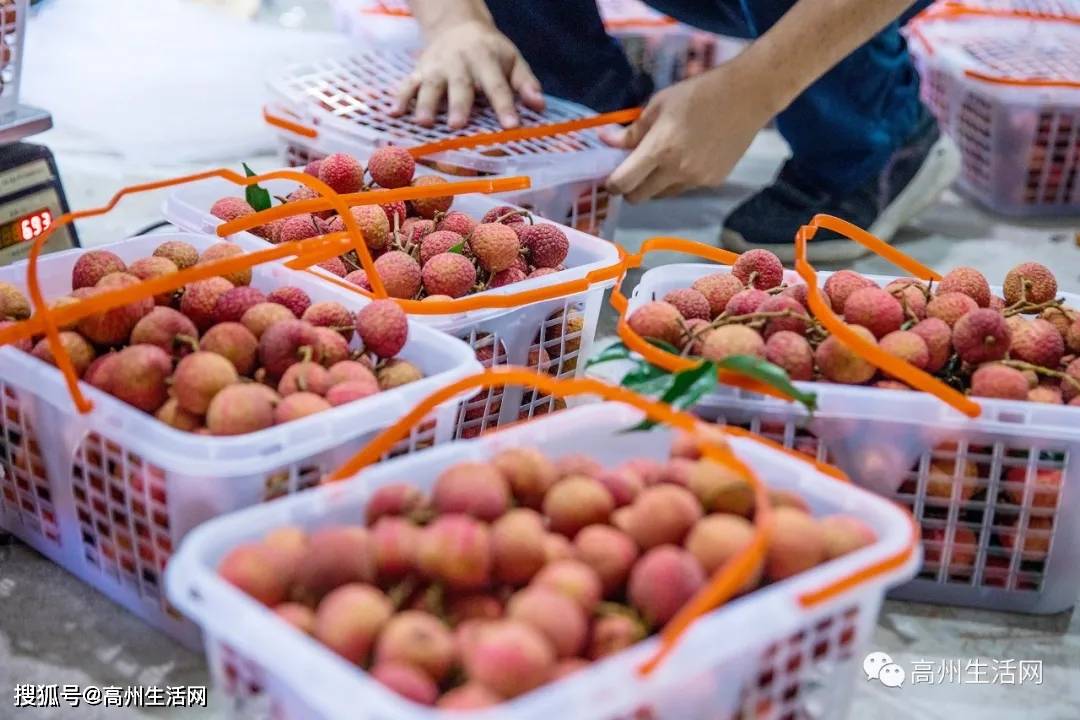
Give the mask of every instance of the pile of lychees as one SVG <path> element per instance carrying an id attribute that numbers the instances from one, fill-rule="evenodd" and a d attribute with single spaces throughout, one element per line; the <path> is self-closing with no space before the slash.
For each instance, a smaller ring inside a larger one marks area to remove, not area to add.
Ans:
<path id="1" fill-rule="evenodd" d="M 404 299 L 451 299 L 561 271 L 569 250 L 569 239 L 556 225 L 534 222 L 527 212 L 507 206 L 495 207 L 478 220 L 452 209 L 453 195 L 380 205 L 357 205 L 349 210 L 359 226 L 389 296 Z M 377 188 L 392 189 L 410 186 L 439 185 L 448 181 L 436 176 L 414 177 L 415 161 L 405 149 L 390 146 L 374 151 L 366 168 L 350 154 L 334 154 L 308 164 L 304 171 L 315 176 L 339 193 L 346 194 Z M 347 229 L 342 218 L 331 210 L 313 214 L 302 213 L 253 229 L 254 233 L 273 243 L 301 240 Z M 365 289 L 371 289 L 366 273 L 354 251 L 320 264 L 325 269 Z M 227 221 L 254 214 L 254 209 L 242 198 L 228 197 L 218 200 L 210 210 L 214 216 Z M 317 198 L 320 194 L 302 185 L 281 201 L 286 203 Z"/>
<path id="2" fill-rule="evenodd" d="M 59 337 L 80 378 L 176 428 L 208 435 L 239 435 L 294 420 L 420 379 L 423 373 L 415 365 L 396 357 L 407 341 L 409 327 L 404 313 L 393 300 L 374 301 L 355 314 L 338 302 L 315 302 L 299 287 L 283 286 L 267 292 L 251 285 L 251 269 L 188 284 L 181 289 L 85 317 L 62 331 Z M 218 242 L 200 252 L 185 241 L 170 240 L 157 247 L 152 255 L 127 264 L 111 250 L 93 250 L 80 255 L 72 270 L 71 294 L 51 300 L 54 307 L 243 252 L 234 243 Z M 0 316 L 6 324 L 30 316 L 30 305 L 19 288 L 0 282 Z M 22 340 L 17 346 L 44 361 L 56 364 L 47 339 Z M 349 346 L 355 335 L 361 340 L 356 350 Z"/>
<path id="3" fill-rule="evenodd" d="M 534 447 L 505 448 L 486 461 L 464 462 L 443 469 L 429 496 L 407 483 L 384 485 L 371 495 L 363 522 L 307 530 L 289 526 L 231 550 L 220 562 L 219 575 L 271 608 L 287 622 L 366 671 L 385 686 L 418 703 L 456 709 L 483 708 L 520 695 L 631 646 L 666 625 L 718 569 L 747 547 L 754 535 L 755 494 L 746 478 L 702 456 L 691 436 L 678 435 L 667 462 L 638 457 L 608 470 L 586 455 L 569 455 L 553 460 Z M 784 490 L 769 494 L 772 509 L 766 560 L 740 592 L 784 579 L 875 542 L 875 532 L 860 520 L 839 514 L 815 519 L 801 497 Z"/>
<path id="4" fill-rule="evenodd" d="M 1003 281 L 1003 298 L 993 294 L 986 278 L 973 267 L 957 267 L 935 284 L 905 277 L 881 286 L 851 269 L 829 275 L 820 298 L 864 339 L 974 396 L 1080 406 L 1080 313 L 1057 298 L 1057 283 L 1052 271 L 1040 264 L 1026 261 L 1010 270 Z M 784 270 L 779 259 L 768 251 L 756 250 L 743 254 L 728 273 L 713 273 L 634 310 L 627 322 L 640 335 L 669 343 L 686 354 L 716 361 L 734 355 L 759 356 L 785 369 L 793 380 L 817 380 L 903 390 L 909 387 L 887 376 L 825 331 L 808 310 L 806 284 L 784 284 Z"/>

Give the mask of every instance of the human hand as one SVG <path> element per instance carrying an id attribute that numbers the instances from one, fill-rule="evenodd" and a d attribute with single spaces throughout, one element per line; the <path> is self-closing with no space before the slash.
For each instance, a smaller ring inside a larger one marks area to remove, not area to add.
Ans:
<path id="1" fill-rule="evenodd" d="M 520 96 L 526 107 L 539 111 L 544 109 L 544 100 L 539 82 L 520 53 L 510 40 L 488 22 L 469 20 L 441 30 L 421 54 L 414 71 L 399 89 L 393 114 L 399 116 L 405 113 L 411 100 L 417 98 L 413 117 L 420 125 L 431 126 L 444 95 L 448 102 L 447 124 L 454 129 L 464 127 L 468 120 L 477 86 L 483 91 L 504 128 L 516 127 L 519 122 L 514 100 L 515 93 Z"/>
<path id="2" fill-rule="evenodd" d="M 759 131 L 776 112 L 766 77 L 736 59 L 697 77 L 683 81 L 660 92 L 651 99 L 637 121 L 626 128 L 602 133 L 602 137 L 609 145 L 633 151 L 608 178 L 607 187 L 612 193 L 624 195 L 630 203 L 678 194 L 692 188 L 721 185 Z"/>

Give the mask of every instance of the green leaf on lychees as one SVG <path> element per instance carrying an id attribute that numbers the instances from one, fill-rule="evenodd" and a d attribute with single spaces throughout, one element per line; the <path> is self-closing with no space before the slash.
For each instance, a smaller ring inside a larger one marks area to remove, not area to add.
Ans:
<path id="1" fill-rule="evenodd" d="M 666 392 L 675 380 L 675 376 L 663 369 L 641 361 L 636 367 L 625 375 L 620 382 L 622 386 L 644 395 L 653 396 L 659 396 Z"/>
<path id="2" fill-rule="evenodd" d="M 681 354 L 680 350 L 673 345 L 663 340 L 649 337 L 650 338 L 645 338 L 647 342 L 660 349 L 677 356 Z"/>
<path id="3" fill-rule="evenodd" d="M 695 405 L 705 394 L 714 390 L 717 384 L 716 372 L 717 368 L 715 363 L 705 361 L 687 370 L 670 375 L 674 379 L 659 398 L 660 402 L 665 403 L 678 410 L 684 410 Z M 647 419 L 638 425 L 630 429 L 630 432 L 650 430 L 658 424 L 654 420 Z"/>
<path id="4" fill-rule="evenodd" d="M 246 187 L 245 192 L 245 201 L 257 212 L 269 209 L 272 205 L 272 199 L 269 192 L 257 184 L 253 184 Z M 253 177 L 256 175 L 246 163 L 242 163 L 245 173 L 247 177 Z"/>
<path id="5" fill-rule="evenodd" d="M 817 398 L 815 393 L 802 391 L 793 384 L 788 374 L 784 369 L 757 356 L 733 355 L 716 362 L 716 367 L 736 372 L 764 383 L 805 406 L 808 411 L 812 413 L 817 409 Z"/>
<path id="6" fill-rule="evenodd" d="M 460 254 L 464 254 L 465 242 L 464 240 L 448 249 L 447 252 L 451 253 Z"/>
<path id="7" fill-rule="evenodd" d="M 613 361 L 630 359 L 631 353 L 629 348 L 619 341 L 606 348 L 601 352 L 586 362 L 586 368 L 599 364 Z"/>

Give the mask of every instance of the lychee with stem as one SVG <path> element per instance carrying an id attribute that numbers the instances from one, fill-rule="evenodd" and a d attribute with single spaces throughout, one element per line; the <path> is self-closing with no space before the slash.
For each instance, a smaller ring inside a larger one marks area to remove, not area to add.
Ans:
<path id="1" fill-rule="evenodd" d="M 266 301 L 266 297 L 262 291 L 250 286 L 238 286 L 230 289 L 217 298 L 213 312 L 213 319 L 214 323 L 233 322 L 239 322 L 247 310 L 260 303 Z"/>
<path id="2" fill-rule="evenodd" d="M 830 301 L 833 311 L 842 315 L 845 311 L 847 298 L 855 291 L 864 288 L 877 287 L 875 282 L 852 270 L 841 270 L 827 277 L 823 289 Z"/>
<path id="3" fill-rule="evenodd" d="M 171 355 L 183 355 L 192 350 L 192 344 L 198 342 L 199 334 L 197 328 L 187 316 L 169 307 L 157 306 L 135 324 L 130 336 L 130 344 L 149 344 L 158 346 Z"/>
<path id="4" fill-rule="evenodd" d="M 783 284 L 783 265 L 777 256 L 768 250 L 754 249 L 742 254 L 732 267 L 731 273 L 736 277 L 747 287 L 752 287 L 761 290 L 769 290 Z"/>
<path id="5" fill-rule="evenodd" d="M 265 330 L 259 339 L 259 357 L 261 364 L 271 378 L 280 378 L 290 366 L 304 359 L 312 359 L 315 355 L 318 339 L 313 326 L 303 320 L 286 320 L 274 324 Z"/>
<path id="6" fill-rule="evenodd" d="M 464 237 L 454 232 L 446 231 L 436 231 L 427 235 L 420 241 L 419 260 L 422 267 L 426 265 L 429 260 L 438 255 L 450 252 L 451 249 L 464 243 Z"/>
<path id="7" fill-rule="evenodd" d="M 926 284 L 914 278 L 899 278 L 888 283 L 884 289 L 898 299 L 903 307 L 907 318 L 920 321 L 926 317 L 926 309 L 928 301 Z"/>
<path id="8" fill-rule="evenodd" d="M 1053 273 L 1044 265 L 1033 262 L 1025 262 L 1011 269 L 1006 275 L 1003 285 L 1003 293 L 1006 304 L 1011 306 L 1023 301 L 1033 304 L 1039 304 L 1051 301 L 1057 296 L 1057 282 Z"/>
<path id="9" fill-rule="evenodd" d="M 973 397 L 979 397 L 1018 400 L 1026 400 L 1029 389 L 1028 380 L 1021 371 L 999 364 L 991 363 L 980 366 L 972 375 L 970 393 Z"/>
<path id="10" fill-rule="evenodd" d="M 860 355 L 846 346 L 835 335 L 831 335 L 816 348 L 815 359 L 822 374 L 830 381 L 849 384 L 861 384 L 869 381 L 876 374 L 877 368 Z M 851 330 L 869 343 L 876 344 L 876 340 L 870 331 L 860 326 L 850 326 Z"/>
<path id="11" fill-rule="evenodd" d="M 356 329 L 366 351 L 372 352 L 381 358 L 388 359 L 398 354 L 404 347 L 408 337 L 408 322 L 406 314 L 393 300 L 386 299 L 373 301 L 356 314 Z"/>
<path id="12" fill-rule="evenodd" d="M 409 200 L 409 204 L 414 214 L 431 221 L 437 214 L 448 212 L 453 203 L 453 195 L 443 196 Z M 447 184 L 446 180 L 437 176 L 423 176 L 413 179 L 411 187 L 425 187 L 433 185 L 442 185 Z"/>
<path id="13" fill-rule="evenodd" d="M 343 153 L 334 153 L 322 159 L 319 165 L 319 179 L 339 194 L 349 194 L 359 192 L 363 187 L 364 167 L 353 157 Z"/>
<path id="14" fill-rule="evenodd" d="M 314 216 L 308 213 L 304 213 L 285 218 L 278 229 L 278 243 L 288 243 L 313 238 L 323 233 Z"/>
<path id="15" fill-rule="evenodd" d="M 709 303 L 711 320 L 724 312 L 730 300 L 737 294 L 746 288 L 738 278 L 729 273 L 713 273 L 696 279 L 691 287 L 701 293 Z"/>
<path id="16" fill-rule="evenodd" d="M 881 349 L 921 370 L 926 369 L 930 359 L 930 353 L 926 343 L 921 336 L 910 331 L 898 330 L 888 334 L 881 339 L 879 345 Z"/>
<path id="17" fill-rule="evenodd" d="M 414 298 L 420 290 L 422 280 L 421 269 L 417 261 L 405 252 L 394 250 L 384 254 L 375 260 L 374 267 L 388 295 L 393 298 L 410 299 Z"/>
<path id="18" fill-rule="evenodd" d="M 923 339 L 927 346 L 928 352 L 928 360 L 925 370 L 931 373 L 936 373 L 944 367 L 952 354 L 952 331 L 948 324 L 939 318 L 926 318 L 913 326 L 910 331 Z"/>
<path id="19" fill-rule="evenodd" d="M 769 337 L 765 344 L 765 358 L 770 362 L 784 369 L 792 380 L 808 381 L 813 379 L 814 369 L 814 355 L 813 350 L 807 340 L 800 334 L 789 331 L 779 331 Z"/>
<path id="20" fill-rule="evenodd" d="M 241 384 L 237 383 L 226 387 L 216 394 L 211 402 L 206 414 L 206 426 L 212 435 L 221 436 L 239 435 L 258 431 L 272 426 L 274 422 L 274 399 L 276 394 L 265 387 L 255 384 Z"/>
<path id="21" fill-rule="evenodd" d="M 225 293 L 234 288 L 232 283 L 221 277 L 215 277 L 193 282 L 185 287 L 179 306 L 180 311 L 190 319 L 202 333 L 215 323 L 215 310 L 217 302 Z"/>
<path id="22" fill-rule="evenodd" d="M 899 301 L 885 290 L 875 287 L 854 290 L 846 299 L 843 316 L 847 324 L 865 327 L 879 339 L 890 333 L 900 329 L 905 319 L 903 309 Z"/>
<path id="23" fill-rule="evenodd" d="M 355 321 L 352 313 L 341 303 L 333 301 L 324 301 L 312 305 L 302 314 L 302 320 L 307 322 L 316 327 L 325 327 L 337 331 L 347 341 L 353 338 Z"/>
<path id="24" fill-rule="evenodd" d="M 778 295 L 769 298 L 760 305 L 758 312 L 765 313 L 783 313 L 787 315 L 768 318 L 762 334 L 767 339 L 777 332 L 787 331 L 805 335 L 810 326 L 810 319 L 806 309 L 800 302 L 790 296 Z"/>
<path id="25" fill-rule="evenodd" d="M 465 213 L 457 211 L 452 211 L 440 217 L 435 227 L 435 231 L 447 231 L 458 235 L 463 238 L 469 235 L 478 223 L 471 217 Z"/>
<path id="26" fill-rule="evenodd" d="M 521 244 L 516 233 L 508 226 L 498 223 L 481 223 L 475 228 L 468 239 L 468 245 L 482 267 L 489 272 L 499 272 L 512 266 L 519 257 L 521 249 Z"/>
<path id="27" fill-rule="evenodd" d="M 110 274 L 127 272 L 127 266 L 119 256 L 109 250 L 91 250 L 80 255 L 73 266 L 71 288 L 75 290 L 85 287 L 95 287 L 101 279 Z"/>
<path id="28" fill-rule="evenodd" d="M 959 319 L 968 313 L 978 309 L 977 303 L 967 295 L 957 292 L 937 294 L 927 305 L 927 318 L 937 318 L 945 322 L 949 327 L 953 327 Z"/>
<path id="29" fill-rule="evenodd" d="M 474 288 L 477 279 L 476 270 L 472 263 L 462 255 L 448 252 L 444 252 L 429 259 L 422 269 L 422 280 L 425 291 L 431 295 L 444 295 L 451 298 L 458 298 L 467 294 Z"/>
<path id="30" fill-rule="evenodd" d="M 521 244 L 526 250 L 533 266 L 540 268 L 559 268 L 567 258 L 569 251 L 569 241 L 565 233 L 556 226 L 549 223 L 539 223 L 530 225 L 524 224 L 514 226 Z"/>
<path id="31" fill-rule="evenodd" d="M 982 308 L 966 314 L 957 321 L 953 328 L 952 342 L 961 361 L 975 365 L 1003 359 L 1009 351 L 1012 340 L 1012 333 L 1003 316 L 996 311 L 988 308 Z M 1056 336 L 1058 334 L 1047 324 Z"/>
<path id="32" fill-rule="evenodd" d="M 77 329 L 81 334 L 96 345 L 105 346 L 113 346 L 126 343 L 137 322 L 151 312 L 156 307 L 152 298 L 144 298 L 127 304 L 84 317 L 77 324 Z M 141 282 L 137 277 L 126 273 L 119 272 L 107 275 L 99 280 L 98 284 L 86 292 L 87 297 L 115 290 L 119 288 L 134 286 Z"/>
<path id="33" fill-rule="evenodd" d="M 134 261 L 128 268 L 128 272 L 142 280 L 146 280 L 164 276 L 178 272 L 176 264 L 167 258 L 155 256 L 151 256 Z M 155 304 L 166 306 L 171 305 L 174 299 L 175 291 L 169 290 L 155 296 Z"/>
<path id="34" fill-rule="evenodd" d="M 631 572 L 628 584 L 628 599 L 652 627 L 663 627 L 705 584 L 706 578 L 702 567 L 690 553 L 674 545 L 661 545 L 650 550 L 637 562 Z"/>
<path id="35" fill-rule="evenodd" d="M 943 277 L 938 286 L 938 294 L 953 292 L 959 292 L 972 298 L 980 308 L 986 308 L 990 305 L 991 294 L 988 281 L 982 273 L 971 267 L 959 267 L 952 270 Z"/>
<path id="36" fill-rule="evenodd" d="M 711 309 L 708 299 L 698 291 L 691 288 L 679 288 L 669 292 L 663 297 L 663 301 L 673 305 L 679 312 L 682 317 L 687 320 L 696 318 L 707 321 L 711 319 Z"/>
<path id="37" fill-rule="evenodd" d="M 214 244 L 205 249 L 200 255 L 198 264 L 204 264 L 244 254 L 244 248 L 232 242 L 223 241 Z M 235 286 L 247 285 L 251 284 L 252 274 L 251 268 L 245 268 L 221 275 Z"/>
<path id="38" fill-rule="evenodd" d="M 1014 359 L 1051 369 L 1057 369 L 1065 352 L 1065 341 L 1050 322 L 1036 318 L 1019 323 L 1012 331 L 1012 340 L 1009 350 L 1010 357 Z"/>
<path id="39" fill-rule="evenodd" d="M 394 146 L 387 146 L 376 149 L 368 160 L 368 172 L 376 183 L 383 188 L 392 189 L 406 187 L 412 182 L 415 171 L 416 163 L 411 154 L 403 148 Z"/>
<path id="40" fill-rule="evenodd" d="M 771 296 L 766 292 L 753 288 L 748 288 L 737 293 L 729 300 L 723 314 L 727 318 L 748 315 L 758 312 L 761 307 Z"/>
<path id="41" fill-rule="evenodd" d="M 303 361 L 290 366 L 281 377 L 277 387 L 278 392 L 283 398 L 298 392 L 308 392 L 323 396 L 332 387 L 328 371 L 321 365 L 311 361 Z"/>
<path id="42" fill-rule="evenodd" d="M 390 241 L 391 226 L 386 214 L 379 205 L 362 205 L 349 208 L 349 212 L 358 225 L 364 240 L 364 244 L 372 250 L 381 250 L 387 247 Z M 348 229 L 342 218 L 338 215 L 324 228 L 326 233 L 347 231 Z"/>
<path id="43" fill-rule="evenodd" d="M 199 255 L 197 248 L 189 243 L 179 240 L 171 240 L 163 243 L 156 248 L 153 253 L 154 256 L 167 258 L 173 262 L 179 270 L 184 270 L 197 264 Z"/>
<path id="44" fill-rule="evenodd" d="M 506 225 L 520 225 L 526 223 L 526 213 L 519 209 L 508 205 L 500 205 L 485 212 L 481 219 L 480 223 L 500 223 Z"/>
<path id="45" fill-rule="evenodd" d="M 258 339 L 243 325 L 236 322 L 224 322 L 211 327 L 204 335 L 199 344 L 199 349 L 206 352 L 216 353 L 230 361 L 239 375 L 249 376 L 255 371 L 258 357 Z"/>

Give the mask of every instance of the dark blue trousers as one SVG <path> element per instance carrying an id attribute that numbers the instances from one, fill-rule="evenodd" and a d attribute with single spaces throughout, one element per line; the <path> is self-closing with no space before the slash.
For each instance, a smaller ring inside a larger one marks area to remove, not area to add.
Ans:
<path id="1" fill-rule="evenodd" d="M 869 181 L 884 168 L 892 153 L 908 139 L 922 116 L 918 80 L 900 30 L 902 20 L 891 24 L 814 83 L 775 119 L 778 128 L 790 147 L 801 174 L 817 181 L 824 190 L 843 192 Z M 549 94 L 580 102 L 602 112 L 641 104 L 652 90 L 648 80 L 635 74 L 616 42 L 606 34 L 594 0 L 486 0 L 499 28 L 518 46 Z M 646 0 L 652 7 L 688 25 L 719 34 L 752 39 L 765 32 L 789 10 L 796 0 Z M 919 0 L 911 13 L 930 2 Z M 724 112 L 724 108 L 709 109 L 705 112 Z"/>

